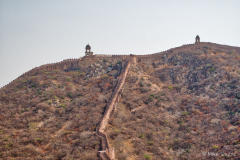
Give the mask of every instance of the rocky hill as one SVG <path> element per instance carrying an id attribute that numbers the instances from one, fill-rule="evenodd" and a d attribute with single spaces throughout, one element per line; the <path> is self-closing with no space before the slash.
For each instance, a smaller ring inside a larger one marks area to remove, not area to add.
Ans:
<path id="1" fill-rule="evenodd" d="M 120 160 L 171 159 L 201 159 L 224 158 L 240 158 L 240 51 L 239 47 L 205 44 L 203 45 L 194 45 L 183 50 L 179 49 L 154 56 L 140 56 L 136 58 L 137 63 L 133 63 L 128 57 L 114 58 L 101 58 L 83 59 L 78 66 L 63 70 L 46 70 L 42 69 L 23 76 L 0 90 L 0 159 L 62 159 L 66 160 L 75 159 L 102 159 L 98 152 L 103 150 L 103 142 L 98 132 L 97 127 L 102 121 L 115 92 L 116 87 L 120 81 L 119 76 L 125 70 L 124 66 L 127 60 L 131 63 L 119 93 L 121 95 L 111 114 L 105 129 L 103 130 L 111 147 L 115 148 L 115 158 Z M 208 151 L 219 155 L 208 155 Z"/>
<path id="2" fill-rule="evenodd" d="M 115 61 L 106 61 L 100 60 L 93 62 L 85 68 L 79 68 L 75 70 L 61 71 L 62 70 L 46 71 L 42 70 L 42 72 L 35 75 L 26 76 L 20 78 L 15 82 L 2 89 L 0 95 L 0 138 L 0 159 L 20 158 L 21 159 L 44 159 L 76 159 L 98 159 L 97 154 L 100 147 L 100 139 L 95 133 L 95 129 L 102 117 L 117 81 L 114 77 L 118 75 L 122 64 Z M 88 78 L 92 72 L 96 72 L 97 77 Z M 109 64 L 113 65 L 114 70 L 108 71 Z"/>

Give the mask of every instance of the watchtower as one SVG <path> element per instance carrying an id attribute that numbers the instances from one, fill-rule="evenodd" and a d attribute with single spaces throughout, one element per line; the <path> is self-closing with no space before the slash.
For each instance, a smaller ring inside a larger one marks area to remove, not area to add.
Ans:
<path id="1" fill-rule="evenodd" d="M 197 35 L 195 39 L 196 39 L 195 43 L 199 43 L 200 41 L 200 37 Z"/>
<path id="2" fill-rule="evenodd" d="M 85 56 L 93 56 L 93 52 L 91 52 L 91 48 L 89 44 L 87 46 L 86 44 L 85 50 L 86 48 Z"/>

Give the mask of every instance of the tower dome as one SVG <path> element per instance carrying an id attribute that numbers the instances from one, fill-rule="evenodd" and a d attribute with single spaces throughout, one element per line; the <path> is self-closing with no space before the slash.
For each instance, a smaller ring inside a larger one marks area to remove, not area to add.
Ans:
<path id="1" fill-rule="evenodd" d="M 86 46 L 86 49 L 91 49 L 90 45 L 88 43 Z"/>
<path id="2" fill-rule="evenodd" d="M 200 38 L 198 34 L 195 39 L 196 39 L 195 43 L 196 43 L 200 42 Z"/>
<path id="3" fill-rule="evenodd" d="M 87 44 L 85 48 L 86 50 L 86 52 L 91 52 L 91 48 L 89 44 Z"/>
<path id="4" fill-rule="evenodd" d="M 93 52 L 91 52 L 91 47 L 88 43 L 85 48 L 86 49 L 85 56 L 92 56 L 93 54 Z"/>

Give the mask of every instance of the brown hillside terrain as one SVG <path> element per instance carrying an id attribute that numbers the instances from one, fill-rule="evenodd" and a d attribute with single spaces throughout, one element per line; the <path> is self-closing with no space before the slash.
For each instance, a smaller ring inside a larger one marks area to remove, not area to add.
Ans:
<path id="1" fill-rule="evenodd" d="M 200 49 L 177 53 L 166 59 L 153 61 L 152 65 L 138 63 L 135 67 L 131 67 L 124 86 L 121 100 L 118 104 L 114 116 L 112 116 L 106 131 L 111 143 L 115 148 L 117 159 L 126 160 L 153 159 L 157 160 L 164 159 L 206 159 L 217 158 L 216 156 L 203 156 L 202 152 L 225 153 L 235 153 L 235 158 L 240 157 L 240 112 L 240 60 L 239 53 L 227 50 L 214 50 L 206 46 Z M 225 155 L 218 158 L 229 157 Z"/>
<path id="2" fill-rule="evenodd" d="M 55 69 L 47 70 L 40 68 L 24 75 L 0 90 L 0 159 L 61 159 L 65 160 L 78 159 L 101 159 L 97 151 L 103 151 L 103 139 L 99 136 L 98 127 L 105 115 L 121 79 L 123 84 L 117 93 L 118 99 L 117 103 L 114 107 L 104 129 L 109 145 L 115 149 L 115 158 L 119 160 L 132 160 L 191 159 L 240 158 L 240 50 L 229 46 L 206 45 L 194 46 L 194 45 L 184 50 L 169 51 L 164 55 L 158 55 L 154 58 L 150 56 L 137 56 L 137 65 L 132 61 L 124 80 L 119 78 L 120 73 L 126 71 L 124 65 L 129 59 L 123 56 L 119 58 L 104 57 L 88 59 L 83 58 L 80 62 L 76 62 L 67 69 Z M 219 157 L 215 156 L 202 155 L 202 152 L 219 153 Z M 231 153 L 231 155 L 221 155 L 220 153 Z"/>
<path id="3" fill-rule="evenodd" d="M 97 154 L 100 147 L 100 139 L 95 133 L 95 129 L 102 117 L 117 81 L 113 76 L 119 74 L 118 69 L 107 73 L 106 67 L 106 63 L 115 64 L 115 69 L 120 68 L 121 64 L 116 64 L 118 62 L 96 61 L 96 65 L 93 61 L 91 66 L 77 70 L 71 70 L 66 72 L 58 70 L 50 71 L 43 71 L 36 75 L 26 76 L 20 79 L 1 90 L 0 95 L 0 146 L 0 159 L 12 159 L 10 158 L 22 159 L 90 159 L 88 160 L 98 159 Z M 101 65 L 103 74 L 97 77 L 88 78 L 86 75 L 90 75 L 92 71 L 99 71 Z"/>

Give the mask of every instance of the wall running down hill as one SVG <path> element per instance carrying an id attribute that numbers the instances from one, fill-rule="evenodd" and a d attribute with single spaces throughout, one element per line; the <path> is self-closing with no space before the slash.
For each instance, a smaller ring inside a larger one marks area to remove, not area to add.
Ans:
<path id="1" fill-rule="evenodd" d="M 100 152 L 100 156 L 103 160 L 107 159 L 110 160 L 114 160 L 115 158 L 115 153 L 114 148 L 110 146 L 109 141 L 107 136 L 104 132 L 105 128 L 108 123 L 108 121 L 112 112 L 114 111 L 116 106 L 118 102 L 121 97 L 121 91 L 125 81 L 128 71 L 129 68 L 131 64 L 131 63 L 130 59 L 127 63 L 127 64 L 123 69 L 122 73 L 121 74 L 118 78 L 118 83 L 112 95 L 112 97 L 107 106 L 104 116 L 100 122 L 97 128 L 97 134 L 101 137 L 102 141 L 102 150 L 107 152 Z"/>
<path id="2" fill-rule="evenodd" d="M 106 131 L 107 126 L 109 122 L 110 117 L 115 113 L 117 104 L 121 98 L 123 87 L 125 83 L 126 78 L 129 72 L 129 68 L 139 62 L 147 64 L 142 66 L 147 66 L 157 64 L 162 65 L 162 60 L 174 58 L 174 55 L 183 53 L 183 55 L 188 54 L 197 54 L 200 48 L 201 50 L 200 54 L 209 54 L 214 56 L 212 48 L 218 50 L 220 54 L 223 52 L 230 55 L 232 51 L 233 52 L 237 52 L 240 56 L 240 47 L 236 47 L 206 42 L 199 42 L 197 43 L 184 45 L 161 52 L 147 55 L 97 55 L 85 56 L 81 58 L 77 59 L 69 59 L 61 61 L 61 62 L 43 65 L 39 67 L 36 67 L 29 71 L 23 74 L 19 77 L 5 86 L 0 89 L 6 90 L 12 87 L 11 84 L 27 76 L 34 76 L 44 71 L 63 70 L 67 72 L 72 70 L 81 69 L 82 66 L 89 66 L 98 61 L 111 60 L 115 60 L 114 63 L 122 62 L 121 74 L 117 78 L 117 84 L 106 107 L 104 114 L 98 125 L 96 129 L 96 135 L 100 137 L 101 141 L 101 147 L 99 153 L 100 158 L 103 160 L 115 160 L 115 152 L 114 147 L 111 146 L 110 141 L 110 137 L 107 136 Z M 160 70 L 161 74 L 164 69 Z M 172 65 L 175 61 L 171 61 Z M 120 66 L 117 71 L 120 71 Z"/>

